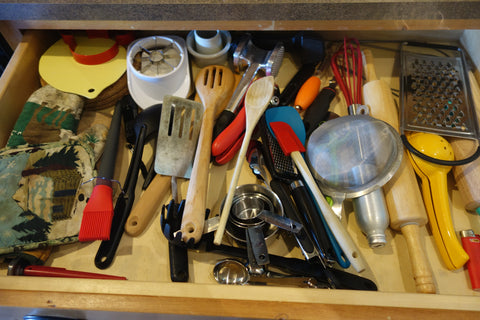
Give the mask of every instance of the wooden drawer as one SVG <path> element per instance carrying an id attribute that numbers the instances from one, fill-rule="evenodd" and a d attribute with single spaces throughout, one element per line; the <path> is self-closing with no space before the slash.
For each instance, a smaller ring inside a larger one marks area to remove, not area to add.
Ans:
<path id="1" fill-rule="evenodd" d="M 112 266 L 106 270 L 101 271 L 95 268 L 93 260 L 100 242 L 70 244 L 56 248 L 48 262 L 52 265 L 78 270 L 127 276 L 128 281 L 64 279 L 25 277 L 6 277 L 6 265 L 1 265 L 0 288 L 0 305 L 13 307 L 94 310 L 194 315 L 267 318 L 272 319 L 345 319 L 379 319 L 446 318 L 477 319 L 480 315 L 480 293 L 471 290 L 467 272 L 463 269 L 449 272 L 443 265 L 428 228 L 421 228 L 421 236 L 438 290 L 436 295 L 416 294 L 406 243 L 402 234 L 387 229 L 387 244 L 384 248 L 371 250 L 350 212 L 346 216 L 348 230 L 358 245 L 369 267 L 361 275 L 373 279 L 379 288 L 379 292 L 368 292 L 344 290 L 309 289 L 263 286 L 228 286 L 215 284 L 212 274 L 213 263 L 223 257 L 213 254 L 190 251 L 190 283 L 170 283 L 167 242 L 161 233 L 158 214 L 143 234 L 135 238 L 124 235 Z M 4 145 L 11 129 L 28 96 L 41 85 L 37 71 L 38 59 L 55 39 L 50 32 L 28 31 L 18 47 L 6 71 L 0 80 L 0 144 Z M 456 230 L 471 229 L 480 230 L 480 218 L 464 212 L 462 201 L 451 176 L 449 182 L 453 218 Z M 378 77 L 387 80 L 393 88 L 398 88 L 398 73 L 394 67 L 394 57 L 391 52 L 372 46 Z M 209 207 L 218 211 L 233 170 L 234 162 L 225 166 L 213 168 L 211 180 L 223 182 L 209 193 L 208 202 Z M 124 147 L 120 152 L 116 178 L 122 182 L 131 153 Z M 279 244 L 272 249 L 274 253 L 301 257 L 298 250 Z M 246 165 L 239 184 L 255 182 Z M 362 36 L 372 39 L 389 38 L 388 34 L 371 32 Z M 417 33 L 392 33 L 395 38 L 419 38 Z M 339 38 L 340 33 L 333 32 L 322 34 L 325 38 Z M 334 110 L 343 115 L 341 102 L 335 101 Z M 461 36 L 462 32 L 446 33 L 446 38 Z M 420 36 L 428 37 L 440 38 L 438 33 L 426 34 Z M 292 62 L 288 60 L 282 68 L 291 68 Z M 181 188 L 184 197 L 187 183 L 182 183 Z M 471 40 L 480 39 L 478 32 Z M 287 79 L 279 79 L 280 84 L 285 84 Z M 170 199 L 170 195 L 165 195 L 165 203 Z"/>

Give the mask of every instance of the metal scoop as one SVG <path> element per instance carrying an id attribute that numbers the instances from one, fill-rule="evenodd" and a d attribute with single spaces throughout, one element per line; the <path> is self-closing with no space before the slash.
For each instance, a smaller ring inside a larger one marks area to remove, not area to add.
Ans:
<path id="1" fill-rule="evenodd" d="M 262 274 L 253 274 L 249 272 L 249 268 L 239 261 L 234 259 L 225 259 L 218 262 L 213 269 L 213 274 L 216 281 L 221 284 L 228 284 L 241 285 L 250 284 L 273 285 L 318 288 L 319 286 L 318 281 L 312 277 L 304 277 L 285 275 L 287 274 L 274 273 L 267 271 Z"/>

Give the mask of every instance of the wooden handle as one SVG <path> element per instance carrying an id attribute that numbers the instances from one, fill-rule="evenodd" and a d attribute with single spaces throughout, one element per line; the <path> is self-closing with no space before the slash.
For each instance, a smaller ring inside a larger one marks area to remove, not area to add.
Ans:
<path id="1" fill-rule="evenodd" d="M 242 165 L 245 160 L 245 156 L 247 152 L 249 142 L 252 134 L 252 130 L 246 131 L 246 132 L 242 142 L 241 148 L 238 154 L 233 175 L 231 179 L 230 183 L 220 217 L 219 223 L 215 235 L 214 240 L 214 244 L 217 245 L 221 244 L 228 220 L 230 214 L 231 206 L 232 205 L 235 191 L 242 169 Z"/>
<path id="2" fill-rule="evenodd" d="M 422 226 L 428 221 L 425 208 L 420 190 L 415 173 L 411 165 L 405 151 L 402 162 L 394 177 L 384 186 L 385 197 L 390 217 L 390 225 L 394 230 L 399 230 L 403 224 L 416 223 Z M 398 112 L 389 87 L 385 82 L 375 78 L 364 85 L 363 89 L 364 103 L 370 107 L 371 115 L 376 118 L 386 122 L 396 129 L 399 130 Z M 367 48 L 364 52 L 366 62 L 367 74 L 375 75 L 371 52 Z"/>
<path id="3" fill-rule="evenodd" d="M 458 188 L 465 204 L 466 210 L 473 212 L 479 208 L 480 208 L 480 189 L 478 186 L 480 179 L 480 157 L 474 161 L 462 166 L 455 166 L 452 171 Z M 471 140 L 461 139 L 448 139 L 454 151 L 455 157 L 457 160 L 464 159 L 473 154 L 478 145 Z M 470 86 L 472 91 L 473 101 L 476 110 L 477 118 L 480 117 L 480 89 L 476 80 L 471 70 L 469 73 Z"/>
<path id="4" fill-rule="evenodd" d="M 401 231 L 407 242 L 410 259 L 412 263 L 414 280 L 415 280 L 417 292 L 424 293 L 436 293 L 436 289 L 431 272 L 429 264 L 424 253 L 420 234 L 420 229 L 418 224 L 408 224 L 401 227 Z"/>
<path id="5" fill-rule="evenodd" d="M 193 238 L 195 243 L 199 241 L 203 233 L 206 205 L 209 169 L 215 112 L 215 108 L 207 107 L 203 115 L 202 124 L 189 184 L 186 199 L 182 221 L 181 227 L 182 239 L 187 244 L 189 239 Z"/>
<path id="6" fill-rule="evenodd" d="M 267 76 L 254 81 L 249 87 L 244 100 L 244 105 L 246 117 L 246 126 L 244 136 L 240 150 L 238 154 L 233 176 L 232 176 L 220 217 L 219 224 L 213 241 L 215 245 L 220 245 L 222 241 L 229 215 L 234 195 L 245 158 L 251 137 L 258 122 L 269 104 L 274 92 L 274 76 Z"/>
<path id="7" fill-rule="evenodd" d="M 401 230 L 408 225 L 423 226 L 428 221 L 425 207 L 415 173 L 407 156 L 406 151 L 404 151 L 402 161 L 400 166 L 393 178 L 384 185 L 384 192 L 390 219 L 390 228 L 397 230 Z M 371 116 L 386 122 L 399 131 L 398 112 L 389 87 L 384 81 L 377 80 L 371 52 L 367 48 L 364 52 L 366 63 L 366 73 L 368 82 L 364 85 L 363 90 L 364 103 L 370 107 Z M 432 274 L 425 256 L 424 249 L 420 243 L 410 241 L 413 237 L 405 235 L 411 259 L 414 275 L 421 269 L 421 274 L 423 279 L 432 278 Z M 434 293 L 436 288 L 426 288 L 417 282 L 417 292 Z M 433 286 L 433 281 L 427 281 Z M 406 229 L 413 229 L 413 227 L 409 227 Z"/>
<path id="8" fill-rule="evenodd" d="M 374 61 L 372 52 L 368 49 L 364 49 L 363 52 L 365 64 L 364 70 L 367 83 L 376 80 L 378 80 L 377 77 L 374 65 Z"/>
<path id="9" fill-rule="evenodd" d="M 170 186 L 171 177 L 157 174 L 142 195 L 133 208 L 125 225 L 125 232 L 129 235 L 133 237 L 140 235 L 144 231 L 146 227 L 160 207 L 161 207 L 164 196 L 167 193 Z"/>

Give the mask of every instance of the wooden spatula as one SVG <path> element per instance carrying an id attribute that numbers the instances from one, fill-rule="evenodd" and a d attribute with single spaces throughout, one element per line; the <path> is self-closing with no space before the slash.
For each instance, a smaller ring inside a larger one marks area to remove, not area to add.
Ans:
<path id="1" fill-rule="evenodd" d="M 187 243 L 193 239 L 196 244 L 202 236 L 205 218 L 208 178 L 213 130 L 215 115 L 218 111 L 219 106 L 224 106 L 232 94 L 235 81 L 233 73 L 230 69 L 222 66 L 207 66 L 200 71 L 197 77 L 195 84 L 196 89 L 204 106 L 204 111 L 201 128 L 187 194 L 181 227 L 182 240 Z"/>
<path id="2" fill-rule="evenodd" d="M 333 211 L 321 192 L 314 179 L 301 153 L 305 151 L 305 148 L 298 138 L 293 130 L 288 123 L 279 121 L 277 122 L 271 122 L 270 126 L 275 135 L 277 140 L 285 155 L 290 155 L 311 191 L 328 225 L 334 234 L 337 241 L 351 264 L 357 272 L 365 271 L 365 264 L 356 245 Z"/>

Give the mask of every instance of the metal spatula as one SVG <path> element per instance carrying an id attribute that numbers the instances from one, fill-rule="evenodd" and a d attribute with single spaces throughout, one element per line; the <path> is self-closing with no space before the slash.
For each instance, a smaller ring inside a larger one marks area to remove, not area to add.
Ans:
<path id="1" fill-rule="evenodd" d="M 192 165 L 195 148 L 197 142 L 203 109 L 202 104 L 178 97 L 172 96 L 165 96 L 164 102 L 157 122 L 158 134 L 156 153 L 154 168 L 158 174 L 154 177 L 150 184 L 134 207 L 125 225 L 125 232 L 134 237 L 140 235 L 145 229 L 155 214 L 161 206 L 163 195 L 167 192 L 171 185 L 171 176 L 176 177 L 189 177 Z M 143 113 L 152 108 L 147 108 Z"/>
<path id="2" fill-rule="evenodd" d="M 165 96 L 161 116 L 158 133 L 155 164 L 155 171 L 159 174 L 170 176 L 188 178 L 190 177 L 196 147 L 201 125 L 201 120 L 203 112 L 203 105 L 198 102 L 174 96 Z"/>

